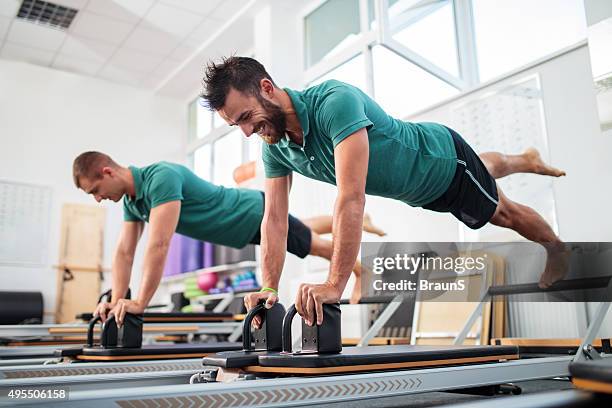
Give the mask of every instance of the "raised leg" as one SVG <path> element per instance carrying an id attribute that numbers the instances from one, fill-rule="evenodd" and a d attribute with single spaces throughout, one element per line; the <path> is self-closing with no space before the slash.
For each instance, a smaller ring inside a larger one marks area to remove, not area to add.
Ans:
<path id="1" fill-rule="evenodd" d="M 530 173 L 557 177 L 564 176 L 566 173 L 545 163 L 542 159 L 538 151 L 534 148 L 529 148 L 524 153 L 517 155 L 508 155 L 497 152 L 489 152 L 481 153 L 479 156 L 487 168 L 490 174 L 496 179 L 504 177 L 511 174 L 520 173 Z"/>
<path id="2" fill-rule="evenodd" d="M 564 244 L 556 235 L 550 226 L 536 211 L 529 207 L 510 200 L 505 195 L 498 186 L 499 204 L 490 222 L 495 225 L 511 229 L 529 240 L 542 244 L 546 249 L 548 257 L 545 270 L 540 279 L 540 286 L 544 288 L 548 287 L 565 276 L 568 270 L 569 262 L 569 253 L 566 249 Z"/>
<path id="3" fill-rule="evenodd" d="M 332 232 L 333 220 L 332 215 L 325 215 L 321 216 L 317 216 L 301 220 L 304 224 L 308 226 L 312 231 L 320 235 L 324 234 L 328 234 Z M 375 234 L 379 236 L 383 236 L 387 233 L 375 226 L 372 222 L 370 215 L 365 213 L 363 219 L 362 227 L 364 231 Z"/>

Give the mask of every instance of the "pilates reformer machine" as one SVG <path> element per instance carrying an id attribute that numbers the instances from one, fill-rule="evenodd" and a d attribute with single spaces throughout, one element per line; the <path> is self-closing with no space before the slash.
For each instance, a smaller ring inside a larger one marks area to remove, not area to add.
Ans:
<path id="1" fill-rule="evenodd" d="M 204 366 L 190 380 L 191 384 L 149 387 L 121 388 L 102 391 L 98 390 L 74 391 L 68 401 L 44 401 L 47 406 L 81 405 L 86 402 L 90 407 L 107 406 L 137 406 L 142 403 L 161 404 L 205 404 L 209 406 L 265 405 L 270 406 L 303 405 L 405 395 L 415 393 L 472 389 L 476 390 L 497 385 L 529 380 L 570 376 L 570 363 L 590 364 L 601 357 L 595 348 L 590 346 L 610 306 L 610 302 L 601 302 L 575 355 L 521 358 L 519 346 L 390 346 L 341 348 L 339 326 L 340 310 L 338 305 L 326 305 L 323 326 L 308 327 L 302 322 L 302 351 L 293 353 L 290 326 L 295 312 L 292 307 L 282 320 L 266 314 L 263 327 L 252 334 L 247 329 L 254 315 L 267 311 L 253 309 L 245 319 L 243 330 L 243 350 L 223 351 L 203 359 Z M 536 285 L 505 285 L 488 289 L 477 308 L 464 327 L 465 331 L 474 323 L 483 302 L 491 296 L 540 291 Z M 574 288 L 605 288 L 612 291 L 612 285 L 608 278 L 595 281 L 565 281 L 548 288 L 549 292 L 570 290 Z M 455 342 L 461 343 L 461 332 Z M 277 335 L 280 325 L 283 336 Z"/>
<path id="2" fill-rule="evenodd" d="M 612 280 L 608 277 L 586 280 L 563 281 L 546 290 L 539 289 L 536 285 L 507 285 L 490 287 L 455 341 L 456 346 L 412 346 L 342 347 L 339 326 L 340 310 L 338 305 L 325 305 L 324 325 L 309 327 L 302 322 L 301 351 L 294 353 L 291 337 L 291 322 L 295 313 L 294 307 L 280 320 L 281 311 L 268 316 L 269 311 L 253 309 L 244 320 L 242 350 L 223 351 L 204 358 L 203 365 L 190 379 L 191 384 L 175 385 L 162 385 L 163 381 L 155 383 L 156 387 L 146 387 L 143 380 L 137 387 L 113 388 L 106 386 L 103 395 L 93 389 L 71 392 L 69 400 L 43 402 L 50 406 L 78 406 L 85 403 L 92 407 L 115 405 L 124 406 L 197 404 L 209 406 L 271 406 L 304 405 L 397 396 L 434 391 L 446 391 L 472 389 L 476 392 L 489 387 L 521 381 L 571 376 L 569 364 L 591 364 L 597 360 L 609 362 L 591 345 L 610 306 L 610 302 L 601 302 L 576 353 L 572 355 L 555 355 L 521 359 L 520 346 L 460 346 L 463 336 L 478 317 L 484 302 L 492 296 L 542 292 L 560 292 L 576 289 L 605 289 L 609 293 L 612 289 Z M 89 376 L 92 383 L 107 384 L 113 376 L 123 378 L 124 382 L 143 374 L 139 373 L 133 377 L 125 373 L 77 376 L 82 380 Z M 252 317 L 258 313 L 265 313 L 263 327 L 252 334 L 249 328 Z M 63 383 L 67 377 L 57 376 L 54 383 Z M 126 352 L 104 351 L 111 356 Z M 9 386 L 9 382 L 2 380 L 1 387 Z M 283 336 L 277 335 L 280 326 Z"/>
<path id="3" fill-rule="evenodd" d="M 58 348 L 72 348 L 76 345 L 84 343 L 89 326 L 87 322 L 70 324 L 0 325 L 0 366 L 19 364 L 43 364 L 53 358 Z M 206 312 L 204 313 L 145 313 L 143 317 L 144 323 L 143 333 L 146 343 L 152 343 L 158 335 L 173 336 L 184 341 L 193 340 L 195 336 L 210 335 L 220 335 L 227 336 L 228 341 L 232 342 L 238 339 L 241 333 L 242 321 L 243 316 L 229 313 L 220 313 Z M 95 333 L 99 335 L 100 331 L 96 326 Z"/>

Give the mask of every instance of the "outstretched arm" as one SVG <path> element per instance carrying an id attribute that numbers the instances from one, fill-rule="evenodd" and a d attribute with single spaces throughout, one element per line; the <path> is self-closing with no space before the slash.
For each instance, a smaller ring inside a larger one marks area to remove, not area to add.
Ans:
<path id="1" fill-rule="evenodd" d="M 111 288 L 112 298 L 110 303 L 104 302 L 99 303 L 94 312 L 94 316 L 100 316 L 104 322 L 107 318 L 107 310 L 114 308 L 119 299 L 123 299 L 129 287 L 132 267 L 137 244 L 142 234 L 144 227 L 144 223 L 140 221 L 126 221 L 123 224 L 119 239 L 113 260 L 111 275 L 112 284 Z"/>
<path id="2" fill-rule="evenodd" d="M 261 228 L 261 245 L 262 288 L 267 288 L 277 291 L 285 259 L 287 242 L 288 226 L 288 198 L 291 180 L 291 175 L 281 177 L 267 178 L 265 186 L 265 208 Z M 251 294 L 245 297 L 245 305 L 248 311 L 252 308 L 262 299 L 266 299 L 266 307 L 271 307 L 278 300 L 276 294 L 271 291 L 264 291 Z M 260 327 L 260 319 L 255 317 L 253 326 Z"/>
<path id="3" fill-rule="evenodd" d="M 362 128 L 344 139 L 336 147 L 334 151 L 338 195 L 335 203 L 333 219 L 333 250 L 329 274 L 327 280 L 324 284 L 301 284 L 296 300 L 296 309 L 309 325 L 316 323 L 321 324 L 323 320 L 322 304 L 327 303 L 332 303 L 339 300 L 349 278 L 357 257 L 361 240 L 362 221 L 365 202 L 365 189 L 368 167 L 369 152 L 368 137 L 366 128 Z"/>
<path id="4" fill-rule="evenodd" d="M 142 313 L 149 303 L 154 294 L 157 289 L 162 276 L 166 258 L 173 233 L 175 232 L 180 214 L 181 204 L 181 200 L 175 200 L 157 206 L 152 209 L 150 215 L 150 220 L 149 235 L 144 257 L 142 278 L 136 301 L 123 299 L 119 300 L 111 312 L 116 316 L 117 323 L 121 325 L 126 312 L 135 313 Z"/>

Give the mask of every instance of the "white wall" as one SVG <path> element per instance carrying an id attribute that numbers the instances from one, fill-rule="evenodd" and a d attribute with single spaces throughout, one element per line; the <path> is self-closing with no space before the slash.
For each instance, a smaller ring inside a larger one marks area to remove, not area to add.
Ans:
<path id="1" fill-rule="evenodd" d="M 612 139 L 603 135 L 600 130 L 596 99 L 592 79 L 588 47 L 584 45 L 559 56 L 505 78 L 493 85 L 502 86 L 536 73 L 540 74 L 549 151 L 549 156 L 554 165 L 567 171 L 567 176 L 553 182 L 556 211 L 560 236 L 565 241 L 612 241 L 612 218 L 607 215 L 612 196 L 612 190 L 601 187 L 601 183 L 612 175 L 612 163 L 609 159 L 609 153 L 612 149 Z M 576 304 L 537 304 L 515 303 L 510 306 L 512 335 L 528 337 L 577 337 L 580 318 L 577 314 Z M 485 86 L 473 93 L 461 96 L 451 101 L 421 113 L 409 120 L 449 122 L 452 108 L 489 92 L 489 87 Z M 603 324 L 601 335 L 609 336 L 612 331 L 612 312 Z M 521 260 L 508 259 L 510 270 L 519 268 Z M 590 305 L 588 309 L 592 313 L 593 309 Z M 522 204 L 530 205 L 529 201 Z"/>
<path id="2" fill-rule="evenodd" d="M 101 80 L 22 63 L 0 60 L 0 178 L 22 182 L 51 186 L 53 191 L 47 262 L 40 267 L 0 266 L 0 290 L 30 290 L 43 292 L 46 313 L 53 312 L 55 307 L 56 271 L 51 267 L 58 262 L 61 207 L 66 202 L 96 204 L 93 199 L 74 187 L 71 176 L 72 160 L 80 153 L 87 150 L 98 150 L 109 154 L 120 164 L 146 165 L 159 160 L 184 162 L 184 146 L 186 139 L 187 105 L 181 101 L 155 96 L 150 92 Z M 104 254 L 104 266 L 109 266 L 122 219 L 120 203 L 103 204 L 107 209 Z M 141 251 L 139 251 L 132 278 L 131 288 L 137 288 L 140 274 Z"/>
<path id="3" fill-rule="evenodd" d="M 612 140 L 604 138 L 600 132 L 595 94 L 592 82 L 588 47 L 585 45 L 528 69 L 502 79 L 493 85 L 502 87 L 535 73 L 540 74 L 543 97 L 543 102 L 550 159 L 552 164 L 567 171 L 567 176 L 554 181 L 553 185 L 560 235 L 565 241 L 584 241 L 607 240 L 612 237 L 612 217 L 601 217 L 607 213 L 608 204 L 612 199 L 612 191 L 598 187 L 600 177 L 612 174 L 612 165 L 608 158 L 608 153 L 612 147 Z M 436 121 L 449 124 L 452 108 L 487 93 L 490 87 L 486 86 L 473 93 L 456 98 L 435 108 L 408 119 L 414 121 Z"/>

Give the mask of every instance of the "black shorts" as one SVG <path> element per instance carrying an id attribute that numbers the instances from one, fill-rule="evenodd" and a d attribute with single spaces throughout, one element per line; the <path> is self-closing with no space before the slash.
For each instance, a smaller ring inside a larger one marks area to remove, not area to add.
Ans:
<path id="1" fill-rule="evenodd" d="M 309 228 L 298 219 L 290 214 L 289 213 L 288 220 L 287 251 L 301 258 L 305 258 L 310 253 L 312 236 Z M 252 244 L 259 245 L 261 240 L 260 229 L 258 229 L 250 242 Z M 265 205 L 265 195 L 262 193 L 264 197 L 264 207 Z"/>
<path id="2" fill-rule="evenodd" d="M 457 155 L 457 167 L 452 181 L 449 187 L 442 196 L 422 208 L 439 212 L 449 212 L 471 229 L 478 229 L 487 224 L 494 214 L 498 203 L 498 196 L 496 183 L 479 157 L 458 133 L 447 127 L 452 137 Z"/>

